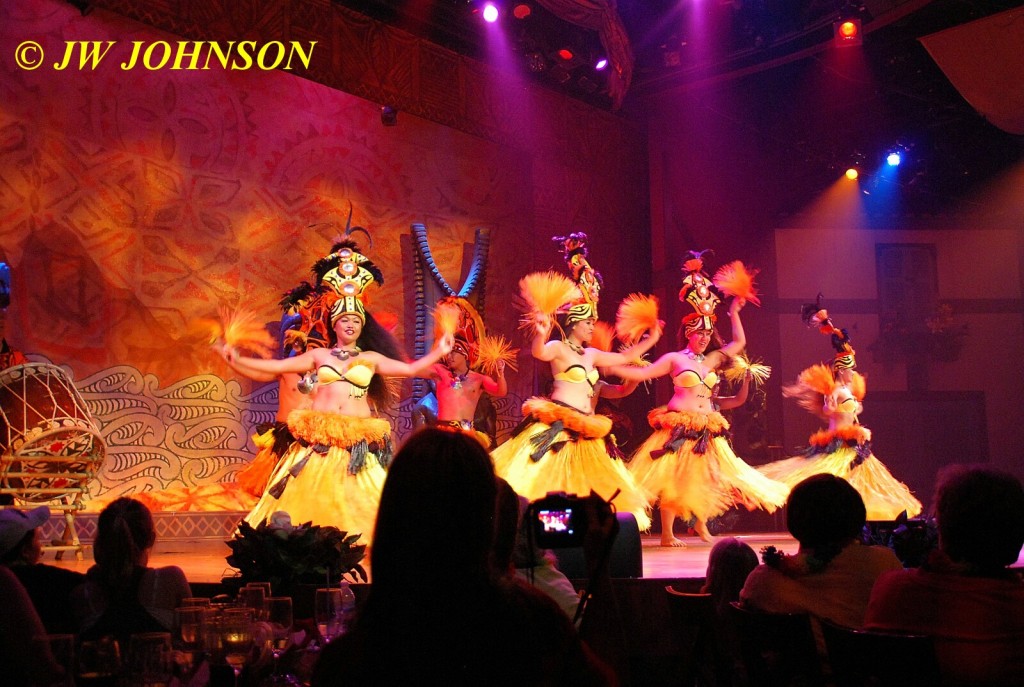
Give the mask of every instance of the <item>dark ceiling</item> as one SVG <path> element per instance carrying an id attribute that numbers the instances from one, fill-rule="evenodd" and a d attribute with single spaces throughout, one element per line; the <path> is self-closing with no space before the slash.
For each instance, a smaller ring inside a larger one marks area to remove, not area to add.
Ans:
<path id="1" fill-rule="evenodd" d="M 651 103 L 679 92 L 698 102 L 697 94 L 740 85 L 757 104 L 751 115 L 762 120 L 750 126 L 762 126 L 778 111 L 789 111 L 799 87 L 827 69 L 826 51 L 833 49 L 833 22 L 842 16 L 856 16 L 863 21 L 863 54 L 872 78 L 870 87 L 838 98 L 825 109 L 794 113 L 765 132 L 778 142 L 771 154 L 790 157 L 794 178 L 826 179 L 854 160 L 870 167 L 887 144 L 904 145 L 907 170 L 901 167 L 905 211 L 929 212 L 968 192 L 973 184 L 1024 158 L 1024 137 L 1007 135 L 986 122 L 955 90 L 918 41 L 920 37 L 1022 5 L 1024 0 L 856 0 L 855 5 L 847 0 L 618 0 L 617 8 L 635 56 L 632 82 L 618 113 L 642 121 Z M 503 10 L 498 26 L 486 27 L 480 17 L 481 2 L 462 0 L 335 0 L 353 9 L 463 54 L 487 61 L 486 33 L 500 27 L 521 70 L 544 86 L 605 109 L 611 109 L 606 73 L 592 68 L 603 49 L 598 34 L 559 19 L 532 0 L 498 0 Z M 520 4 L 530 8 L 526 19 L 515 19 L 511 10 Z M 576 56 L 570 63 L 560 59 L 556 51 L 568 46 Z"/>
<path id="2" fill-rule="evenodd" d="M 862 18 L 868 45 L 872 34 L 887 28 L 886 42 L 914 42 L 921 36 L 1022 5 L 1024 0 L 617 0 L 617 13 L 628 35 L 635 61 L 629 98 L 636 99 L 668 89 L 726 77 L 827 48 L 832 42 L 834 21 L 842 16 Z M 606 74 L 593 70 L 597 59 L 605 54 L 598 34 L 558 18 L 535 0 L 492 0 L 502 11 L 497 25 L 491 28 L 480 19 L 485 0 L 334 0 L 340 4 L 470 57 L 487 61 L 487 34 L 500 26 L 520 68 L 542 84 L 607 109 L 611 104 L 605 91 Z M 557 57 L 557 50 L 568 46 L 576 57 L 567 62 Z M 523 19 L 515 16 L 517 6 L 529 10 Z"/>

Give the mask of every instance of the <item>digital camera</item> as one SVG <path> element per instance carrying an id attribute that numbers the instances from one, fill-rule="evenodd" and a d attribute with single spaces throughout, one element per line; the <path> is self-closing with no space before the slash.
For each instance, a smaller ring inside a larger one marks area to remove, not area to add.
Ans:
<path id="1" fill-rule="evenodd" d="M 527 517 L 531 523 L 535 544 L 541 548 L 551 549 L 581 546 L 587 530 L 586 509 L 586 498 L 573 495 L 567 495 L 563 492 L 552 492 L 543 498 L 531 503 L 527 511 Z"/>

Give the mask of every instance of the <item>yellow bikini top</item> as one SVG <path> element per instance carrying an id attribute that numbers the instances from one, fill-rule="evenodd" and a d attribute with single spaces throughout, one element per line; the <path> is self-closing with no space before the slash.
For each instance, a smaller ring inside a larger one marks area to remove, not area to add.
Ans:
<path id="1" fill-rule="evenodd" d="M 673 378 L 673 384 L 678 387 L 691 388 L 701 385 L 703 385 L 709 389 L 713 389 L 718 382 L 719 378 L 717 374 L 714 370 L 709 371 L 703 379 L 697 371 L 692 369 L 685 369 Z"/>
<path id="2" fill-rule="evenodd" d="M 560 381 L 564 381 L 572 383 L 582 383 L 587 382 L 592 387 L 598 382 L 600 376 L 598 370 L 594 369 L 588 370 L 581 365 L 576 364 L 570 366 L 563 371 L 555 374 L 554 379 Z"/>
<path id="3" fill-rule="evenodd" d="M 330 365 L 321 365 L 317 370 L 317 377 L 320 384 L 327 385 L 343 380 L 349 383 L 353 388 L 351 395 L 357 398 L 365 395 L 375 371 L 375 367 L 371 363 L 359 361 L 351 363 L 342 372 Z"/>
<path id="4" fill-rule="evenodd" d="M 856 413 L 858 409 L 858 402 L 856 398 L 851 397 L 846 399 L 837 405 L 837 409 L 839 412 L 852 413 Z"/>

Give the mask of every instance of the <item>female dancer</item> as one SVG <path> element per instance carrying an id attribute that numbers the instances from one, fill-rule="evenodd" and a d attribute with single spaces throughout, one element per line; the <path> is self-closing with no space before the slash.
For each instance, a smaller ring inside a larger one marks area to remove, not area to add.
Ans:
<path id="1" fill-rule="evenodd" d="M 827 421 L 829 427 L 812 435 L 805 454 L 758 467 L 763 474 L 792 486 L 815 474 L 827 473 L 846 479 L 864 499 L 868 520 L 894 521 L 904 510 L 908 517 L 916 517 L 923 507 L 905 484 L 896 479 L 872 452 L 871 431 L 860 424 L 858 417 L 863 410 L 862 402 L 866 389 L 864 377 L 855 370 L 855 354 L 846 331 L 834 327 L 826 311 L 816 308 L 807 323 L 820 326 L 822 332 L 830 335 L 837 353 L 831 370 L 821 363 L 802 371 L 795 384 L 783 388 L 784 396 L 795 398 L 799 405 Z"/>
<path id="2" fill-rule="evenodd" d="M 657 342 L 661 332 L 655 321 L 648 338 L 617 354 L 588 347 L 597 318 L 596 303 L 600 285 L 599 277 L 586 262 L 585 234 L 574 234 L 563 240 L 567 257 L 583 297 L 569 307 L 559 324 L 564 337 L 548 341 L 555 323 L 548 307 L 537 307 L 536 299 L 529 294 L 529 277 L 522 282 L 525 298 L 534 302 L 534 332 L 531 352 L 536 359 L 549 363 L 554 379 L 551 398 L 532 397 L 523 403 L 524 419 L 511 438 L 492 452 L 497 474 L 506 480 L 518 494 L 534 500 L 556 491 L 583 496 L 593 491 L 614 503 L 619 511 L 633 513 L 641 530 L 649 529 L 648 495 L 640 488 L 623 463 L 611 432 L 612 420 L 606 416 L 593 414 L 593 399 L 600 376 L 597 368 L 628 364 L 638 359 Z M 541 281 L 558 282 L 559 275 L 540 276 Z"/>
<path id="3" fill-rule="evenodd" d="M 379 500 L 392 450 L 389 421 L 372 416 L 371 401 L 379 412 L 392 401 L 383 377 L 410 377 L 422 374 L 451 350 L 451 337 L 442 338 L 427 355 L 412 363 L 404 362 L 397 341 L 366 311 L 359 297 L 371 278 L 358 289 L 347 288 L 345 280 L 319 296 L 311 312 L 324 312 L 327 322 L 309 321 L 308 327 L 321 333 L 330 325 L 330 348 L 310 347 L 302 354 L 288 359 L 270 360 L 242 357 L 229 345 L 220 350 L 229 364 L 245 372 L 295 373 L 316 375 L 317 385 L 311 410 L 294 410 L 287 419 L 295 439 L 270 478 L 267 490 L 245 520 L 254 526 L 264 522 L 274 511 L 288 511 L 293 521 L 335 526 L 350 533 L 360 533 L 367 542 L 372 535 Z M 344 258 L 368 262 L 350 247 Z M 357 270 L 341 267 L 340 274 L 357 273 L 366 266 L 357 262 Z"/>
<path id="4" fill-rule="evenodd" d="M 784 504 L 788 493 L 787 486 L 766 478 L 735 455 L 726 436 L 730 424 L 712 406 L 712 393 L 718 380 L 717 369 L 744 349 L 746 341 L 739 313 L 747 298 L 756 299 L 749 277 L 739 263 L 733 263 L 731 277 L 738 271 L 745 275 L 746 288 L 735 288 L 723 269 L 716 277 L 720 287 L 735 294 L 729 312 L 734 340 L 723 345 L 714 328 L 714 309 L 720 301 L 707 277 L 702 273 L 703 263 L 699 255 L 685 262 L 684 270 L 688 272 L 679 298 L 696 310 L 682 319 L 680 331 L 686 342 L 686 348 L 665 354 L 649 367 L 617 367 L 614 371 L 624 379 L 647 380 L 670 375 L 675 393 L 666 407 L 653 409 L 647 418 L 655 431 L 634 455 L 629 467 L 640 485 L 660 498 L 662 546 L 684 546 L 683 542 L 672 535 L 675 516 L 696 520 L 694 530 L 705 541 L 712 539 L 705 523 L 735 505 L 772 511 Z"/>

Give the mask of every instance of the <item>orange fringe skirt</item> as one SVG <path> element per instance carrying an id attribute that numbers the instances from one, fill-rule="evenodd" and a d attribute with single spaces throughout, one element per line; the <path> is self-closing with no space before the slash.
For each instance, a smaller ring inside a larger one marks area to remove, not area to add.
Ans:
<path id="1" fill-rule="evenodd" d="M 908 517 L 917 517 L 923 506 L 906 485 L 894 477 L 882 462 L 871 453 L 870 430 L 862 426 L 852 426 L 833 430 L 821 430 L 810 437 L 807 454 L 778 461 L 759 467 L 760 472 L 791 487 L 813 475 L 827 473 L 846 479 L 862 496 L 867 512 L 867 520 L 894 521 L 905 510 Z"/>
<path id="2" fill-rule="evenodd" d="M 244 468 L 236 474 L 236 481 L 241 489 L 257 498 L 261 497 L 264 492 L 281 456 L 285 452 L 281 448 L 281 436 L 287 437 L 288 441 L 285 448 L 294 440 L 289 431 L 286 423 L 278 422 L 262 433 L 254 436 L 253 440 L 258 450 L 253 460 Z"/>
<path id="3" fill-rule="evenodd" d="M 361 534 L 363 542 L 370 543 L 391 450 L 390 437 L 391 428 L 387 420 L 376 418 L 356 418 L 328 412 L 308 410 L 294 410 L 288 416 L 288 427 L 297 439 L 284 454 L 269 480 L 267 490 L 245 520 L 253 527 L 265 521 L 276 511 L 288 512 L 294 524 L 309 522 L 318 525 L 330 525 L 352 534 Z M 325 453 L 317 452 L 324 447 Z"/>
<path id="4" fill-rule="evenodd" d="M 650 495 L 640 488 L 622 461 L 610 455 L 606 440 L 615 441 L 610 435 L 612 421 L 604 415 L 589 415 L 543 398 L 533 397 L 524 402 L 523 413 L 529 422 L 520 432 L 492 451 L 496 473 L 507 481 L 517 493 L 532 501 L 541 498 L 551 491 L 586 496 L 592 491 L 606 499 L 619 492 L 612 502 L 618 511 L 633 513 L 641 530 L 648 530 L 651 524 L 649 509 Z"/>
<path id="5" fill-rule="evenodd" d="M 736 456 L 727 438 L 729 424 L 720 413 L 674 412 L 661 407 L 649 412 L 648 419 L 655 432 L 639 447 L 630 463 L 630 470 L 641 486 L 658 497 L 662 507 L 672 510 L 685 520 L 694 517 L 705 522 L 740 504 L 751 510 L 759 508 L 772 512 L 785 504 L 789 491 L 786 485 L 767 478 Z"/>

